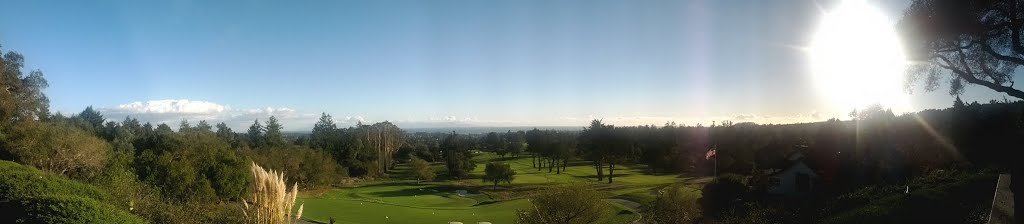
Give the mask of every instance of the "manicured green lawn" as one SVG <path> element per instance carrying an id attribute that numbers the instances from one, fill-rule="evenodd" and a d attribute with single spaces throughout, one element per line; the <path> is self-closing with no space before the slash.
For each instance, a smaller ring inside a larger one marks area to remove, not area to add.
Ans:
<path id="1" fill-rule="evenodd" d="M 647 175 L 641 167 L 621 166 L 615 171 L 614 184 L 596 181 L 595 171 L 590 163 L 585 161 L 572 162 L 561 174 L 533 168 L 529 156 L 515 159 L 501 158 L 493 154 L 481 153 L 474 158 L 479 163 L 469 178 L 458 181 L 442 180 L 418 184 L 412 180 L 400 180 L 369 182 L 356 186 L 332 190 L 317 196 L 299 197 L 299 203 L 304 203 L 303 219 L 326 223 L 332 217 L 339 223 L 445 223 L 453 221 L 467 223 L 487 222 L 496 223 L 513 223 L 516 217 L 515 210 L 529 207 L 529 202 L 522 197 L 531 190 L 546 186 L 567 183 L 585 183 L 606 194 L 608 198 L 618 198 L 641 202 L 653 198 L 653 189 L 684 181 L 676 175 Z M 491 183 L 483 183 L 481 179 L 484 164 L 491 161 L 498 161 L 510 164 L 517 174 L 511 186 L 503 183 L 495 192 L 490 189 Z M 613 203 L 606 223 L 628 223 L 638 217 L 635 211 Z M 481 195 L 456 195 L 455 191 L 460 189 Z M 400 166 L 391 177 L 401 179 L 399 175 L 405 167 Z M 443 164 L 434 164 L 436 171 L 443 172 Z"/>
<path id="2" fill-rule="evenodd" d="M 332 217 L 339 223 L 446 223 L 452 221 L 467 223 L 485 222 L 500 223 L 510 223 L 515 217 L 514 210 L 528 206 L 526 200 L 515 200 L 479 206 L 457 207 L 417 207 L 369 202 L 356 200 L 334 199 L 301 198 L 299 203 L 304 203 L 304 219 L 326 222 Z"/>

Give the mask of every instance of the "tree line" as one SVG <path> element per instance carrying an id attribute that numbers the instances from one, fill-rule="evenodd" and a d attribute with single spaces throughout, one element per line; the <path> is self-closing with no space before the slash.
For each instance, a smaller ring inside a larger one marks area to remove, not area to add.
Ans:
<path id="1" fill-rule="evenodd" d="M 339 128 L 330 115 L 323 113 L 319 121 L 315 123 L 307 143 L 310 147 L 331 153 L 339 164 L 348 168 L 348 173 L 353 176 L 383 176 L 396 165 L 394 158 L 396 153 L 405 143 L 406 133 L 392 123 L 387 121 L 366 125 L 359 123 L 353 127 Z"/>

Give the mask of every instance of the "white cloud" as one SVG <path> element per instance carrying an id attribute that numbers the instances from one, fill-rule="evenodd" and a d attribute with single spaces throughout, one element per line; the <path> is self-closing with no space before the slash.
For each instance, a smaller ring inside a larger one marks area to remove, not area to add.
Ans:
<path id="1" fill-rule="evenodd" d="M 126 113 L 151 113 L 160 114 L 169 113 L 192 114 L 214 114 L 221 113 L 229 109 L 228 107 L 214 103 L 203 101 L 193 101 L 182 99 L 176 100 L 154 100 L 143 102 L 138 101 L 126 104 L 117 105 L 114 110 Z"/>
<path id="2" fill-rule="evenodd" d="M 359 123 L 365 123 L 368 121 L 361 116 L 350 116 L 346 117 L 343 117 L 345 118 L 339 121 L 336 121 L 336 123 L 340 123 L 344 124 L 353 125 Z"/>
<path id="3" fill-rule="evenodd" d="M 242 109 L 234 109 L 229 106 L 206 101 L 179 99 L 167 99 L 163 100 L 152 100 L 143 102 L 139 101 L 99 109 L 108 120 L 119 121 L 127 116 L 139 119 L 142 123 L 149 122 L 155 124 L 165 123 L 176 129 L 181 120 L 188 120 L 193 125 L 202 119 L 212 124 L 223 122 L 237 132 L 243 132 L 257 119 L 263 124 L 269 116 L 275 116 L 282 124 L 287 131 L 302 131 L 309 130 L 319 117 L 319 114 L 311 113 L 303 113 L 291 108 L 283 107 L 269 107 Z"/>
<path id="4" fill-rule="evenodd" d="M 247 114 L 267 115 L 284 114 L 292 114 L 296 112 L 296 111 L 297 110 L 285 107 L 280 108 L 266 107 L 262 108 L 248 109 L 244 111 Z"/>

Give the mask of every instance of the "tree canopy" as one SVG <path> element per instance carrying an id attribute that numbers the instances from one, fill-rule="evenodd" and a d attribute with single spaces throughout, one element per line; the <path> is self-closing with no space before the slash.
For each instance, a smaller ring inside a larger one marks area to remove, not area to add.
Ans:
<path id="1" fill-rule="evenodd" d="M 499 183 L 504 182 L 510 185 L 513 180 L 516 173 L 510 166 L 509 164 L 499 163 L 493 162 L 487 164 L 485 168 L 485 174 L 482 179 L 485 182 L 492 182 L 495 189 Z"/>
<path id="2" fill-rule="evenodd" d="M 424 180 L 427 181 L 432 181 L 436 175 L 433 169 L 430 165 L 430 163 L 424 160 L 413 157 L 410 163 L 409 175 L 417 179 L 417 183 Z"/>
<path id="3" fill-rule="evenodd" d="M 609 205 L 605 202 L 601 200 L 600 194 L 589 187 L 577 184 L 568 186 L 554 187 L 546 190 L 530 199 L 531 207 L 528 209 L 518 211 L 518 223 L 525 224 L 545 224 L 550 223 L 581 224 L 596 223 L 604 218 L 607 212 Z"/>
<path id="4" fill-rule="evenodd" d="M 996 0 L 972 1 L 937 0 L 915 0 L 905 12 L 898 25 L 898 29 L 905 40 L 904 45 L 908 58 L 912 62 L 907 80 L 924 80 L 926 90 L 934 90 L 944 75 L 949 77 L 950 95 L 957 95 L 963 92 L 965 84 L 976 84 L 1024 100 L 1024 92 L 1014 87 L 1013 77 L 1017 68 L 1024 64 L 1024 45 L 1021 34 L 1024 30 L 1024 13 L 1018 1 Z M 914 83 L 908 82 L 908 89 Z"/>
<path id="5" fill-rule="evenodd" d="M 0 83 L 0 123 L 4 125 L 16 121 L 28 121 L 46 118 L 49 116 L 49 100 L 43 91 L 49 85 L 40 70 L 31 70 L 27 75 L 23 73 L 24 65 L 24 58 L 21 54 L 12 51 L 4 52 L 0 47 Z"/>

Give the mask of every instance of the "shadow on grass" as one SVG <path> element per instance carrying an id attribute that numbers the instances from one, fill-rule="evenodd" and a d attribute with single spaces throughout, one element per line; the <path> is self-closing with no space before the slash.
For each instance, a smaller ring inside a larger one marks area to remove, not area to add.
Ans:
<path id="1" fill-rule="evenodd" d="M 317 221 L 315 220 L 305 219 L 300 220 L 307 223 L 324 224 L 328 224 L 325 222 Z M 302 223 L 301 221 L 300 223 Z"/>
<path id="2" fill-rule="evenodd" d="M 397 181 L 399 182 L 391 182 L 377 183 L 359 186 L 360 188 L 365 187 L 379 187 L 398 186 L 415 186 L 418 184 L 407 182 Z"/>
<path id="3" fill-rule="evenodd" d="M 408 188 L 406 189 L 391 191 L 373 192 L 367 194 L 377 197 L 402 197 L 418 195 L 427 194 L 435 194 L 435 192 L 413 188 Z"/>
<path id="4" fill-rule="evenodd" d="M 569 166 L 588 166 L 593 167 L 594 163 L 592 161 L 580 160 L 572 160 L 566 165 Z"/>
<path id="5" fill-rule="evenodd" d="M 633 174 L 615 174 L 611 176 L 614 178 L 616 178 L 625 177 L 635 175 Z M 579 177 L 591 179 L 595 179 L 596 181 L 597 176 L 598 175 L 595 174 L 591 175 L 579 176 Z M 603 176 L 606 178 L 610 175 L 606 174 Z"/>
<path id="6" fill-rule="evenodd" d="M 404 197 L 418 195 L 425 195 L 429 194 L 438 195 L 449 194 L 453 193 L 457 190 L 467 190 L 459 187 L 451 186 L 425 186 L 418 188 L 408 188 L 399 190 L 391 191 L 383 191 L 368 193 L 367 194 L 372 196 L 379 197 Z M 407 185 L 410 186 L 417 186 L 415 185 Z"/>
<path id="7" fill-rule="evenodd" d="M 494 158 L 488 161 L 484 161 L 487 162 L 503 162 L 507 161 L 516 160 L 520 158 L 515 158 L 508 156 L 507 156 L 505 157 Z"/>
<path id="8" fill-rule="evenodd" d="M 499 202 L 499 201 L 492 200 L 490 201 L 485 201 L 478 203 L 472 206 L 482 206 L 490 204 L 493 204 Z"/>

